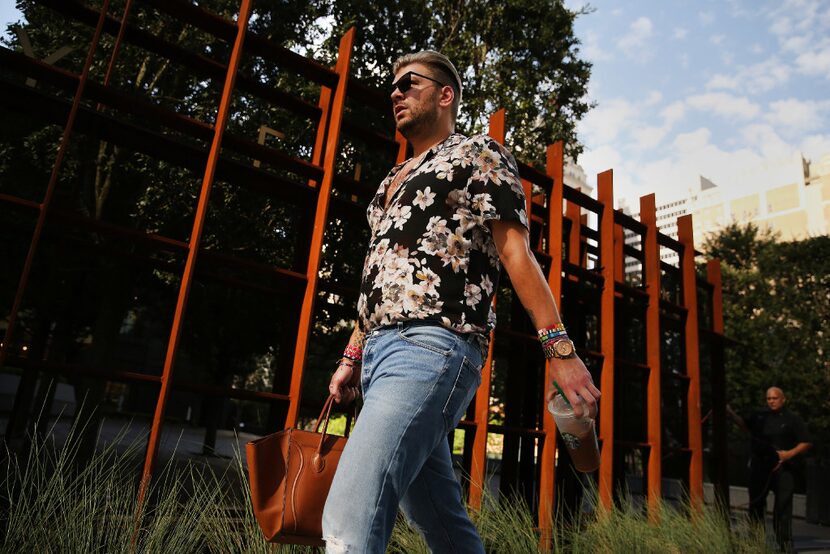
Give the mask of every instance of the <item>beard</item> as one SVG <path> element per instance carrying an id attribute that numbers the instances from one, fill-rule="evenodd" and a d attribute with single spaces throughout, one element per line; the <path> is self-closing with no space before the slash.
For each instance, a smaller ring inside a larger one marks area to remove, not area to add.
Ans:
<path id="1" fill-rule="evenodd" d="M 396 122 L 396 128 L 404 137 L 409 138 L 422 134 L 430 130 L 437 122 L 439 118 L 438 106 L 433 101 L 432 94 L 430 97 L 424 99 L 416 105 L 411 108 L 407 108 L 409 117 L 404 119 L 400 122 Z"/>

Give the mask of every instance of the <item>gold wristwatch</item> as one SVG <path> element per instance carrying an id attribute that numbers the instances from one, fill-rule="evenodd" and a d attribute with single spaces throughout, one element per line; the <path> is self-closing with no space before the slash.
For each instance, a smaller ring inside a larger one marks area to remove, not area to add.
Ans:
<path id="1" fill-rule="evenodd" d="M 571 358 L 575 356 L 575 347 L 573 342 L 569 339 L 562 339 L 555 342 L 552 349 L 553 357 L 563 359 Z"/>

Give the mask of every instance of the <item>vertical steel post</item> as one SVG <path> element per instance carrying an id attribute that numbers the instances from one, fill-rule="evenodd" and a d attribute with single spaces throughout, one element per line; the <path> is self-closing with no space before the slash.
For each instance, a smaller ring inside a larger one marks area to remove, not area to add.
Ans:
<path id="1" fill-rule="evenodd" d="M 486 484 L 486 453 L 489 413 L 489 405 L 492 377 L 492 370 L 495 336 L 495 332 L 491 332 L 488 355 L 482 369 L 482 380 L 474 398 L 475 428 L 475 436 L 472 449 L 471 482 L 468 502 L 470 506 L 476 509 L 480 509 L 483 492 L 483 488 Z M 505 138 L 506 113 L 504 109 L 500 109 L 490 116 L 488 135 L 502 144 Z M 492 306 L 495 307 L 498 289 L 493 297 Z"/>
<path id="2" fill-rule="evenodd" d="M 95 31 L 91 40 L 73 100 L 44 197 L 41 203 L 38 217 L 19 281 L 12 307 L 8 317 L 8 324 L 6 329 L 5 338 L 0 345 L 0 367 L 5 365 L 13 341 L 13 337 L 24 295 L 29 279 L 35 255 L 41 238 L 47 215 L 49 211 L 64 157 L 68 148 L 71 135 L 89 75 L 94 53 L 97 48 L 109 8 L 109 0 L 104 0 L 100 12 Z"/>
<path id="3" fill-rule="evenodd" d="M 715 492 L 716 498 L 722 507 L 727 509 L 730 505 L 730 497 L 728 463 L 728 437 L 727 433 L 728 423 L 726 413 L 726 400 L 727 396 L 724 361 L 724 328 L 721 266 L 719 260 L 714 259 L 707 262 L 707 280 L 712 286 L 711 306 L 712 310 L 712 330 L 714 334 L 711 347 L 712 362 L 711 369 L 713 443 L 713 453 L 716 460 Z"/>
<path id="4" fill-rule="evenodd" d="M 351 57 L 356 29 L 352 28 L 341 38 L 336 69 L 339 78 L 334 94 L 326 143 L 323 167 L 324 175 L 318 193 L 314 224 L 310 246 L 306 277 L 306 285 L 301 309 L 291 377 L 289 409 L 286 419 L 286 427 L 296 426 L 298 420 L 307 350 L 312 328 L 322 250 L 332 187 L 334 182 L 336 161 L 340 132 L 345 106 Z"/>
<path id="5" fill-rule="evenodd" d="M 252 0 L 242 0 L 237 23 L 237 32 L 227 69 L 223 90 L 214 127 L 214 134 L 207 160 L 188 248 L 188 253 L 180 287 L 161 378 L 161 385 L 150 433 L 139 492 L 139 506 L 143 503 L 157 458 L 167 401 L 171 390 L 176 356 L 182 330 L 184 317 L 208 208 L 209 199 L 220 154 L 223 134 L 227 124 L 238 67 L 241 59 L 244 40 L 252 8 Z"/>
<path id="6" fill-rule="evenodd" d="M 548 146 L 546 152 L 546 172 L 554 181 L 548 201 L 548 225 L 547 252 L 551 257 L 551 266 L 547 279 L 554 301 L 561 312 L 562 289 L 563 197 L 564 185 L 563 180 L 564 168 L 563 144 L 561 141 Z M 538 518 L 541 532 L 540 551 L 549 551 L 552 543 L 552 532 L 555 491 L 555 465 L 557 441 L 555 419 L 545 408 L 542 419 L 544 438 L 540 461 L 540 492 Z M 550 380 L 545 367 L 543 390 L 550 386 Z"/>
<path id="7" fill-rule="evenodd" d="M 678 240 L 683 246 L 681 265 L 683 301 L 686 312 L 684 335 L 685 345 L 686 371 L 689 378 L 689 385 L 687 399 L 688 419 L 688 438 L 691 457 L 689 472 L 689 492 L 691 505 L 696 510 L 701 509 L 703 504 L 702 449 L 702 437 L 700 403 L 700 377 L 698 316 L 695 253 L 693 236 L 692 215 L 685 215 L 678 218 Z"/>
<path id="8" fill-rule="evenodd" d="M 654 193 L 640 198 L 640 221 L 647 227 L 643 242 L 643 276 L 648 298 L 645 327 L 646 335 L 646 363 L 650 369 L 647 387 L 647 438 L 649 446 L 649 454 L 647 470 L 647 492 L 649 515 L 651 521 L 656 522 L 659 516 L 662 494 L 662 430 L 661 407 L 661 345 L 660 322 L 660 258 L 657 238 L 658 230 L 656 216 L 656 201 Z"/>
<path id="9" fill-rule="evenodd" d="M 615 263 L 613 196 L 613 169 L 598 174 L 598 201 L 604 206 L 600 218 L 600 263 L 603 280 L 603 289 L 601 294 L 600 341 L 603 359 L 600 390 L 602 395 L 600 416 L 599 437 L 602 441 L 599 474 L 599 498 L 604 508 L 611 509 L 613 502 L 614 425 L 614 397 L 615 375 L 614 367 L 615 319 L 614 309 L 615 295 L 614 285 Z"/>

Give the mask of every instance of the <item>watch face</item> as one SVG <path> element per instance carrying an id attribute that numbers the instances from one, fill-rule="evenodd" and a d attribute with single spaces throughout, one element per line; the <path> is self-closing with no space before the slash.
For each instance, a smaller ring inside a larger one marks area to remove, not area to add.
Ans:
<path id="1" fill-rule="evenodd" d="M 557 355 L 563 357 L 568 357 L 572 355 L 574 351 L 573 343 L 569 340 L 561 340 L 554 344 L 554 349 Z"/>

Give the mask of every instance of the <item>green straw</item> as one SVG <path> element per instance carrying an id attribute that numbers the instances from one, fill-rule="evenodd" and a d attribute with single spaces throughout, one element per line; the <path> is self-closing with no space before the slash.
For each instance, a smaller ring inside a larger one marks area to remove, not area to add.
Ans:
<path id="1" fill-rule="evenodd" d="M 571 404 L 565 395 L 558 383 L 554 380 L 553 383 L 554 386 L 560 395 L 561 395 L 567 406 L 573 410 L 573 408 Z"/>

